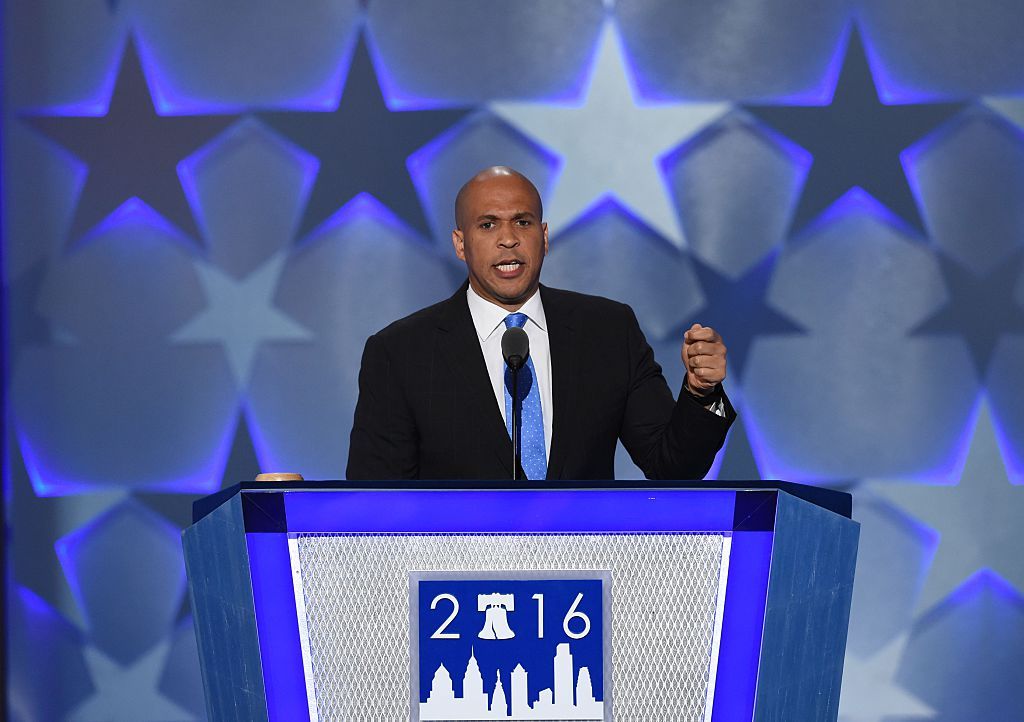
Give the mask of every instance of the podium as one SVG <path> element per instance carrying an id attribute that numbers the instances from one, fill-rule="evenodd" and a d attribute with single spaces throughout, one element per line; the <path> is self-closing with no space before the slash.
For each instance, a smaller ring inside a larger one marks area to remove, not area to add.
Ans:
<path id="1" fill-rule="evenodd" d="M 209 718 L 215 720 L 398 720 L 487 719 L 804 722 L 836 720 L 859 531 L 848 494 L 782 482 L 720 483 L 635 483 L 491 485 L 401 483 L 385 486 L 309 481 L 278 484 L 244 483 L 195 502 L 193 524 L 183 532 L 186 566 Z"/>

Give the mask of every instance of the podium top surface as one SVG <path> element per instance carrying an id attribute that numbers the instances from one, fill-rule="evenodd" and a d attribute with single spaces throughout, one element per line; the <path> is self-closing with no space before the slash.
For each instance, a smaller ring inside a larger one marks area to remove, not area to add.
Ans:
<path id="1" fill-rule="evenodd" d="M 637 518 L 651 531 L 673 531 L 683 524 L 689 529 L 770 529 L 774 523 L 776 499 L 780 491 L 849 519 L 853 503 L 849 493 L 779 481 L 723 482 L 542 482 L 400 481 L 394 482 L 302 481 L 294 482 L 243 482 L 196 501 L 192 509 L 195 523 L 238 494 L 241 498 L 247 532 L 325 531 L 338 532 L 451 531 L 453 518 L 459 531 L 516 530 L 525 531 L 552 530 L 552 524 L 565 531 L 583 531 L 593 522 L 625 532 Z M 443 515 L 446 526 L 434 530 L 432 519 Z"/>

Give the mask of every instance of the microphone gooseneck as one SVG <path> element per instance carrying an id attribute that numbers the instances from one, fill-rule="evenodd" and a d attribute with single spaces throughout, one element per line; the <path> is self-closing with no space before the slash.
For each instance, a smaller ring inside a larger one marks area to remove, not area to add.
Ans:
<path id="1" fill-rule="evenodd" d="M 503 357 L 511 372 L 512 382 L 510 391 L 511 399 L 511 436 L 513 444 L 513 481 L 518 480 L 518 469 L 520 465 L 521 444 L 518 419 L 521 412 L 521 401 L 518 397 L 518 372 L 526 362 L 529 355 L 529 338 L 527 334 L 522 328 L 513 326 L 506 329 L 501 340 L 501 348 Z"/>

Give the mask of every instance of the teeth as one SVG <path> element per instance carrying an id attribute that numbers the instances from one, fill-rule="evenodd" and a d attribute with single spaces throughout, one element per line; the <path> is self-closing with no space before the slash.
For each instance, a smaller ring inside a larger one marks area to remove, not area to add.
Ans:
<path id="1" fill-rule="evenodd" d="M 521 265 L 519 262 L 511 262 L 513 263 L 501 264 L 497 265 L 498 269 L 503 272 L 512 272 Z"/>

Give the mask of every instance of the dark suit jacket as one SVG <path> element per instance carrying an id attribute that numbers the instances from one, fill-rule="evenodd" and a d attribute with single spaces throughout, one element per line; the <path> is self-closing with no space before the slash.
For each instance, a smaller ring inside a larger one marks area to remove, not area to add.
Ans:
<path id="1" fill-rule="evenodd" d="M 683 390 L 676 402 L 629 306 L 611 300 L 541 286 L 540 292 L 548 325 L 552 373 L 553 427 L 547 479 L 613 479 L 616 442 L 620 438 L 636 464 L 652 479 L 691 479 L 705 476 L 736 414 L 726 398 L 726 418 L 712 414 Z M 359 378 L 359 394 L 351 436 L 347 478 L 359 480 L 427 479 L 511 479 L 513 449 L 495 397 L 469 311 L 465 283 L 451 298 L 393 323 L 366 341 Z"/>

